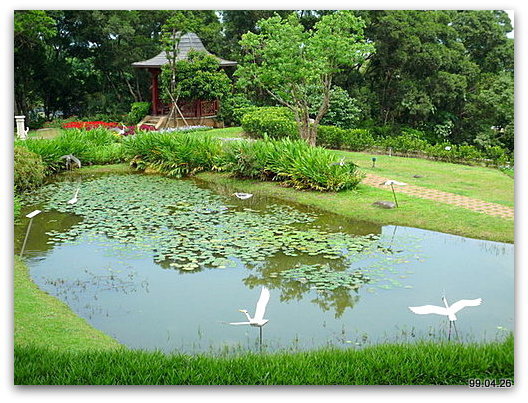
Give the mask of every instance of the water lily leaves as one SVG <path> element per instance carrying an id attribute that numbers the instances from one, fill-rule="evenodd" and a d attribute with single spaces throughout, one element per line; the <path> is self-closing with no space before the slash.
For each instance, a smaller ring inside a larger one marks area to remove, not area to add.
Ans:
<path id="1" fill-rule="evenodd" d="M 110 253 L 123 254 L 134 252 L 151 257 L 155 261 L 175 270 L 198 271 L 204 268 L 231 268 L 241 263 L 249 267 L 261 265 L 271 257 L 280 256 L 303 259 L 308 257 L 331 263 L 344 264 L 349 267 L 358 262 L 366 269 L 370 269 L 369 278 L 375 279 L 380 272 L 387 272 L 389 268 L 422 257 L 413 249 L 406 255 L 398 245 L 389 245 L 378 235 L 355 236 L 342 232 L 330 232 L 315 223 L 318 217 L 318 213 L 301 211 L 288 205 L 268 204 L 264 210 L 233 205 L 230 197 L 219 195 L 188 180 L 176 180 L 160 176 L 132 175 L 105 175 L 83 180 L 80 186 L 79 201 L 73 208 L 67 202 L 80 183 L 67 181 L 50 183 L 28 196 L 24 204 L 40 204 L 43 211 L 53 210 L 70 213 L 82 217 L 82 221 L 73 225 L 66 232 L 48 231 L 49 243 L 74 243 L 82 236 L 82 242 L 93 242 L 103 246 L 110 239 L 123 244 L 122 248 L 113 248 Z M 337 272 L 324 264 L 312 271 L 302 267 L 297 275 L 298 281 L 309 283 L 319 289 L 356 288 L 368 281 L 362 273 Z M 278 275 L 287 278 L 287 270 Z M 388 286 L 397 286 L 397 281 Z"/>

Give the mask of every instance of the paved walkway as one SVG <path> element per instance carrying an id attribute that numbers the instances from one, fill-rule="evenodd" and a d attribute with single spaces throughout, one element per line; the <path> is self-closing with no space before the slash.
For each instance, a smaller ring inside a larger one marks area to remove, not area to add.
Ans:
<path id="1" fill-rule="evenodd" d="M 503 205 L 486 202 L 476 199 L 441 191 L 413 185 L 393 185 L 395 192 L 402 193 L 417 197 L 457 206 L 469 209 L 474 211 L 509 219 L 514 219 L 514 209 Z M 361 183 L 371 186 L 390 190 L 390 186 L 382 184 L 390 179 L 367 173 L 366 176 Z"/>

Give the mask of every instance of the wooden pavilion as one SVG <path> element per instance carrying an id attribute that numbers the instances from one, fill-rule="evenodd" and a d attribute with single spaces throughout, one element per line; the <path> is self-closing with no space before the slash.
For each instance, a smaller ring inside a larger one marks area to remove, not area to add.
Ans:
<path id="1" fill-rule="evenodd" d="M 190 101 L 182 100 L 178 101 L 178 106 L 183 116 L 179 118 L 177 122 L 167 122 L 168 115 L 171 105 L 161 102 L 159 95 L 159 82 L 158 78 L 161 71 L 162 66 L 168 63 L 165 50 L 152 58 L 144 61 L 135 62 L 131 65 L 137 68 L 147 69 L 151 76 L 151 104 L 152 106 L 151 115 L 147 116 L 140 124 L 151 124 L 157 128 L 168 125 L 178 126 L 183 117 L 189 125 L 204 125 L 217 127 L 218 123 L 215 119 L 219 109 L 219 100 L 198 100 Z M 194 33 L 185 33 L 180 39 L 178 46 L 177 60 L 187 60 L 190 49 L 204 52 L 211 54 L 204 46 L 200 38 Z M 238 62 L 225 60 L 214 55 L 211 55 L 218 59 L 221 68 L 236 66 Z"/>

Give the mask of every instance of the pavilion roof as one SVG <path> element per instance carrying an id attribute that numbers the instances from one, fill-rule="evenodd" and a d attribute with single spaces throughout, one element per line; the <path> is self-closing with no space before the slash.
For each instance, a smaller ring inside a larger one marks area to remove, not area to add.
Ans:
<path id="1" fill-rule="evenodd" d="M 204 46 L 200 38 L 194 33 L 187 33 L 181 36 L 178 46 L 179 51 L 176 60 L 184 60 L 188 58 L 188 54 L 191 49 L 198 51 L 203 51 L 213 56 L 219 60 L 221 67 L 233 66 L 237 65 L 238 62 L 226 60 L 211 54 Z M 165 50 L 150 59 L 132 63 L 133 66 L 137 68 L 161 68 L 161 66 L 168 63 Z"/>

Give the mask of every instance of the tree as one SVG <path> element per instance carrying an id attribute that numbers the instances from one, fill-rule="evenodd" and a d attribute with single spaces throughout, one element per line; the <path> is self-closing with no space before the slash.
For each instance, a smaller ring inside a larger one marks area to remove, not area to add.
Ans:
<path id="1" fill-rule="evenodd" d="M 312 30 L 305 30 L 299 19 L 298 14 L 294 13 L 285 18 L 278 15 L 258 22 L 259 33 L 245 33 L 240 43 L 244 52 L 244 63 L 240 63 L 235 74 L 239 79 L 239 84 L 244 87 L 255 86 L 262 89 L 275 101 L 291 109 L 299 126 L 299 135 L 310 144 L 315 145 L 318 124 L 327 112 L 330 102 L 332 82 L 335 75 L 345 67 L 360 64 L 374 51 L 374 46 L 365 40 L 363 34 L 364 22 L 349 11 L 341 11 L 321 17 Z M 312 119 L 310 112 L 313 106 L 312 101 L 319 105 Z"/>

